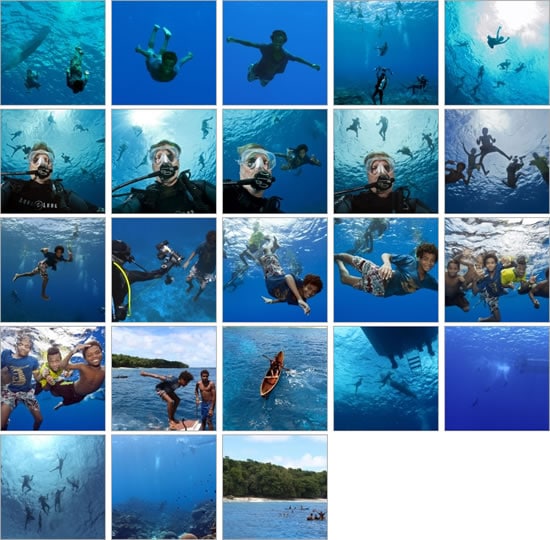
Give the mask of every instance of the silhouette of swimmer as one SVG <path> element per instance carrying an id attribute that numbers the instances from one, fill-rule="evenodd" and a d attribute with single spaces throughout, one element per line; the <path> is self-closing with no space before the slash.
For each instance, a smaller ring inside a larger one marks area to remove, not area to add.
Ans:
<path id="1" fill-rule="evenodd" d="M 407 146 L 403 146 L 401 149 L 397 150 L 396 154 L 397 153 L 401 153 L 408 156 L 412 159 L 413 158 L 413 154 L 409 147 Z"/>
<path id="2" fill-rule="evenodd" d="M 30 90 L 30 89 L 34 88 L 38 89 L 41 86 L 39 82 L 39 75 L 37 71 L 31 69 L 27 69 L 26 75 L 24 83 L 26 88 Z"/>
<path id="3" fill-rule="evenodd" d="M 544 156 L 540 156 L 537 152 L 532 152 L 533 160 L 529 161 L 529 165 L 535 166 L 540 172 L 543 178 L 548 185 L 549 181 L 549 170 L 548 157 Z"/>
<path id="4" fill-rule="evenodd" d="M 387 53 L 388 49 L 388 43 L 386 42 L 382 43 L 384 44 L 375 47 L 379 52 L 379 56 L 383 56 Z"/>
<path id="5" fill-rule="evenodd" d="M 497 30 L 496 36 L 493 38 L 492 36 L 488 35 L 487 36 L 487 42 L 490 48 L 494 48 L 494 46 L 503 44 L 507 42 L 510 38 L 511 37 L 507 37 L 505 40 L 500 34 L 501 26 L 499 26 Z"/>
<path id="6" fill-rule="evenodd" d="M 82 64 L 83 50 L 78 46 L 77 46 L 66 72 L 66 83 L 68 87 L 72 89 L 73 93 L 78 93 L 83 91 L 89 79 L 89 71 L 83 71 Z"/>
<path id="7" fill-rule="evenodd" d="M 355 394 L 357 394 L 358 389 L 361 385 L 363 380 L 361 376 L 355 384 Z"/>
<path id="8" fill-rule="evenodd" d="M 376 124 L 376 126 L 381 125 L 379 132 L 379 134 L 384 142 L 386 139 L 386 134 L 388 126 L 388 120 L 385 116 L 381 116 L 379 120 Z"/>
<path id="9" fill-rule="evenodd" d="M 358 137 L 358 130 L 361 129 L 360 120 L 359 118 L 355 118 L 352 120 L 352 124 L 346 128 L 346 131 L 350 130 L 355 132 L 356 133 L 356 137 Z"/>
<path id="10" fill-rule="evenodd" d="M 488 132 L 488 128 L 484 127 L 482 130 L 482 135 L 479 136 L 476 142 L 480 147 L 480 157 L 479 164 L 486 175 L 490 172 L 486 170 L 483 164 L 483 160 L 485 156 L 491 153 L 497 152 L 504 156 L 508 161 L 512 158 L 495 145 L 496 139 L 491 136 Z"/>
<path id="11" fill-rule="evenodd" d="M 393 74 L 390 68 L 379 66 L 375 68 L 377 80 L 375 84 L 374 91 L 370 98 L 375 106 L 376 104 L 376 96 L 378 96 L 380 101 L 380 105 L 384 104 L 383 103 L 383 97 L 384 91 L 388 83 L 387 73 Z"/>

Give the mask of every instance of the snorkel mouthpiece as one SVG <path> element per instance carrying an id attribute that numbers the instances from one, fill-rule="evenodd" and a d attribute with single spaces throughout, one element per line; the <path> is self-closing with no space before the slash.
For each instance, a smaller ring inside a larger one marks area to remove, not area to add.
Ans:
<path id="1" fill-rule="evenodd" d="M 166 181 L 172 178 L 176 173 L 178 169 L 178 168 L 168 163 L 164 163 L 160 166 L 159 171 L 159 177 L 161 181 L 161 182 Z"/>
<path id="2" fill-rule="evenodd" d="M 40 179 L 44 179 L 48 177 L 51 173 L 53 169 L 51 169 L 45 165 L 41 165 L 34 171 L 33 171 L 35 175 L 39 177 Z"/>
<path id="3" fill-rule="evenodd" d="M 389 177 L 388 175 L 380 175 L 378 179 L 376 184 L 376 188 L 380 191 L 385 191 L 391 188 L 392 185 L 394 181 L 394 179 Z"/>
<path id="4" fill-rule="evenodd" d="M 261 170 L 255 174 L 253 180 L 251 184 L 254 189 L 261 191 L 268 189 L 272 184 L 276 180 L 267 170 Z"/>

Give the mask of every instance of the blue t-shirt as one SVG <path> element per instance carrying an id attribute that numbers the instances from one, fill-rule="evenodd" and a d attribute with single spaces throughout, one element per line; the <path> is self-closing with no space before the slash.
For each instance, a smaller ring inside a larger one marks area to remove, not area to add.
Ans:
<path id="1" fill-rule="evenodd" d="M 494 274 L 492 277 L 488 274 L 487 270 L 485 270 L 485 277 L 478 282 L 477 287 L 481 292 L 485 292 L 488 296 L 493 297 L 498 297 L 508 293 L 507 292 L 501 282 L 501 277 L 502 265 L 499 261 L 496 266 Z"/>
<path id="2" fill-rule="evenodd" d="M 292 305 L 297 305 L 298 303 L 297 299 L 292 292 L 286 282 L 284 274 L 280 276 L 274 276 L 270 277 L 265 280 L 267 290 L 270 295 L 279 300 Z M 303 287 L 303 281 L 291 274 L 294 278 L 297 288 L 300 289 Z"/>
<path id="3" fill-rule="evenodd" d="M 21 358 L 14 358 L 12 350 L 3 350 L 1 356 L 1 367 L 3 368 L 8 367 L 12 381 L 7 387 L 9 391 L 16 392 L 22 391 L 25 392 L 32 389 L 32 371 L 39 368 L 38 360 L 34 357 L 28 355 Z"/>
<path id="4" fill-rule="evenodd" d="M 409 255 L 403 255 L 391 254 L 391 263 L 396 267 L 391 278 L 386 282 L 385 287 L 384 297 L 399 295 L 404 295 L 412 293 L 419 289 L 424 288 L 438 291 L 438 284 L 436 279 L 427 273 L 422 281 L 418 274 L 418 263 L 416 259 Z"/>
<path id="5" fill-rule="evenodd" d="M 205 274 L 210 274 L 214 272 L 216 268 L 216 249 L 215 245 L 210 245 L 206 242 L 204 242 L 198 246 L 195 251 L 198 256 L 198 260 L 196 264 L 198 270 Z"/>

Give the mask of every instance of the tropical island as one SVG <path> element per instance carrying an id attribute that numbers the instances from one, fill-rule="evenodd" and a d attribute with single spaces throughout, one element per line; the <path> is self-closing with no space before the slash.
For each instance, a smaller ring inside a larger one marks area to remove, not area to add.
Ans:
<path id="1" fill-rule="evenodd" d="M 320 472 L 306 471 L 299 469 L 287 468 L 269 463 L 263 463 L 251 460 L 241 461 L 223 457 L 223 496 L 228 499 L 237 498 L 255 498 L 280 500 L 303 499 L 327 499 L 327 471 Z"/>
<path id="2" fill-rule="evenodd" d="M 163 359 L 150 359 L 134 356 L 122 354 L 112 354 L 112 368 L 168 368 L 172 369 L 177 368 L 188 368 L 188 365 L 182 362 L 176 361 L 170 361 Z"/>

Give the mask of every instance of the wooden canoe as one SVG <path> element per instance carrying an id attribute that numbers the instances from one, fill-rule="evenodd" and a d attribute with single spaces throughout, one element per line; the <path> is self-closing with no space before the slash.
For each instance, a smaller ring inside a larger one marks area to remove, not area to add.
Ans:
<path id="1" fill-rule="evenodd" d="M 263 378 L 260 387 L 260 395 L 263 397 L 267 397 L 278 383 L 284 366 L 284 352 L 280 351 L 275 357 L 280 365 L 278 372 L 274 375 L 271 374 L 271 365 L 267 368 L 266 374 Z"/>

